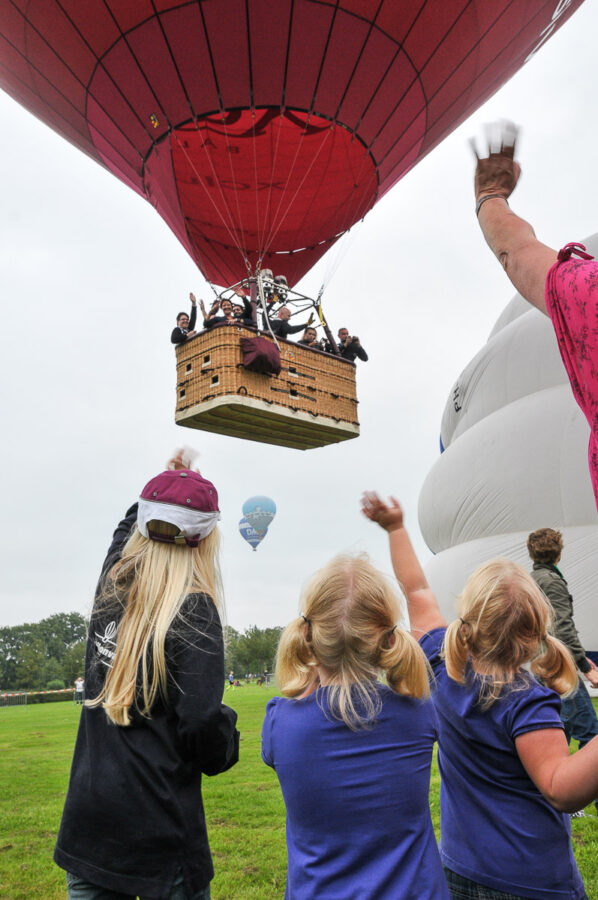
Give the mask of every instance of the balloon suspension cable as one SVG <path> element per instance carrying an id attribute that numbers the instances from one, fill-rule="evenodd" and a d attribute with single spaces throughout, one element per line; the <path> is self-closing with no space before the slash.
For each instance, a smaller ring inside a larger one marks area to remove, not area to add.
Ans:
<path id="1" fill-rule="evenodd" d="M 340 355 L 337 343 L 329 327 L 323 312 L 321 299 L 324 291 L 324 284 L 322 284 L 318 293 L 316 304 L 317 312 L 327 340 L 334 354 Z"/>
<path id="2" fill-rule="evenodd" d="M 185 148 L 184 143 L 180 140 L 176 131 L 174 131 L 173 135 L 189 166 L 192 170 L 198 182 L 215 211 L 235 247 L 245 260 L 246 255 L 235 231 L 234 221 L 234 217 L 220 185 L 217 173 L 210 155 L 204 141 L 202 144 L 208 162 L 212 170 L 212 177 L 219 190 L 223 208 L 228 214 L 230 218 L 230 226 L 227 222 L 207 187 L 202 176 L 197 169 L 193 160 Z M 196 122 L 196 129 L 201 137 L 201 130 Z"/>
<path id="3" fill-rule="evenodd" d="M 206 278 L 206 280 L 215 296 L 218 300 L 220 300 L 220 296 L 216 290 L 215 286 L 211 280 Z"/>

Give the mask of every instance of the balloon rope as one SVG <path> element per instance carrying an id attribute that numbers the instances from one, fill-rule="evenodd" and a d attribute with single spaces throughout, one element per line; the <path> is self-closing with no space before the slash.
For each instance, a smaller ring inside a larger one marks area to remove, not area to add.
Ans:
<path id="1" fill-rule="evenodd" d="M 245 233 L 243 225 L 240 205 L 239 200 L 239 192 L 237 188 L 237 183 L 232 161 L 233 155 L 232 151 L 225 119 L 225 112 L 221 108 L 222 126 L 226 143 L 227 153 L 237 210 L 237 219 L 238 225 L 241 235 L 239 246 L 245 249 L 243 253 L 249 275 L 251 272 L 250 265 L 247 256 L 247 243 L 245 237 Z"/>
<path id="2" fill-rule="evenodd" d="M 304 223 L 310 219 L 312 207 L 317 198 L 325 188 L 326 180 L 328 176 L 328 168 L 335 149 L 335 141 L 337 133 L 334 126 L 330 126 L 327 131 L 326 135 L 327 139 L 331 132 L 333 135 L 333 140 L 328 146 L 328 160 L 324 164 L 320 177 L 318 186 L 312 189 L 311 194 L 311 199 L 304 213 L 301 221 L 295 228 L 294 237 L 289 241 L 294 246 L 297 242 L 297 236 L 301 233 Z"/>
<path id="3" fill-rule="evenodd" d="M 266 253 L 275 237 L 289 213 L 295 200 L 309 175 L 332 132 L 333 125 L 328 130 L 324 141 L 322 141 L 316 153 L 310 163 L 301 181 L 288 204 L 284 213 L 278 222 L 275 221 L 280 212 L 282 202 L 287 188 L 283 192 L 283 198 L 281 198 L 276 215 L 271 228 L 269 237 L 264 249 L 264 253 Z M 291 171 L 295 164 L 299 150 L 305 136 L 305 133 L 298 145 Z"/>
<path id="4" fill-rule="evenodd" d="M 190 166 L 209 200 L 214 208 L 230 237 L 232 242 L 244 258 L 245 256 L 243 249 L 235 233 L 226 221 L 220 209 L 211 195 L 204 183 L 204 179 L 198 171 L 192 159 L 187 152 L 183 144 L 179 138 L 176 130 L 172 133 L 177 141 Z M 219 187 L 223 205 L 230 217 L 234 227 L 234 221 L 222 189 L 210 156 L 206 148 L 206 155 L 211 166 L 214 177 L 214 181 Z M 198 132 L 200 128 L 196 125 Z"/>
<path id="5" fill-rule="evenodd" d="M 256 267 L 256 271 L 261 268 L 261 234 L 259 208 L 258 164 L 257 166 L 256 138 L 255 127 L 256 113 L 252 103 L 251 110 L 251 116 L 252 122 L 251 126 L 252 132 L 252 138 L 251 143 L 253 152 L 254 172 L 255 196 L 256 220 L 257 244 L 256 248 L 258 256 Z M 270 177 L 270 185 L 274 178 Z M 272 165 L 271 174 L 274 170 Z"/>
<path id="6" fill-rule="evenodd" d="M 299 155 L 302 141 L 297 142 L 293 159 L 290 165 L 285 172 L 285 186 L 283 187 L 276 211 L 271 218 L 271 223 L 265 237 L 261 250 L 261 256 L 265 254 L 275 236 L 275 227 L 274 223 L 280 211 L 281 206 L 284 200 L 288 185 Z M 276 153 L 278 156 L 278 149 L 283 128 L 284 117 L 284 113 L 281 112 L 279 119 L 279 125 L 276 149 Z M 273 178 L 271 182 L 269 201 L 270 202 L 272 198 L 272 186 Z M 274 171 L 274 165 L 271 170 Z"/>
<path id="7" fill-rule="evenodd" d="M 273 176 L 276 170 L 276 165 L 278 157 L 280 142 L 282 131 L 282 125 L 284 117 L 282 109 L 278 119 L 278 127 L 275 146 L 271 166 L 271 172 Z M 272 176 L 269 182 L 268 195 L 264 213 L 264 219 L 262 232 L 262 236 L 266 236 L 268 214 L 272 207 L 272 194 L 274 178 Z M 260 265 L 261 267 L 261 258 L 265 251 L 266 239 L 262 240 L 260 237 L 259 243 Z M 288 181 L 289 171 L 286 175 Z"/>
<path id="8" fill-rule="evenodd" d="M 347 256 L 349 251 L 354 244 L 355 240 L 359 233 L 363 224 L 364 220 L 363 218 L 343 232 L 326 256 L 324 272 L 322 280 L 322 291 L 327 288 L 343 261 Z"/>

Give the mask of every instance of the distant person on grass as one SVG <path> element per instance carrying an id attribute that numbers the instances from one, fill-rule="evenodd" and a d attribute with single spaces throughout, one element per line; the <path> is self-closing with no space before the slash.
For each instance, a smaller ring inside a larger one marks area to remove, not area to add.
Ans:
<path id="1" fill-rule="evenodd" d="M 80 676 L 74 681 L 74 698 L 76 704 L 83 704 L 84 696 L 84 679 Z"/>
<path id="2" fill-rule="evenodd" d="M 407 599 L 410 623 L 436 675 L 432 696 L 437 715 L 440 778 L 441 832 L 440 850 L 452 899 L 473 898 L 480 900 L 522 900 L 529 897 L 539 900 L 588 900 L 571 848 L 569 812 L 578 810 L 596 798 L 598 786 L 598 739 L 571 757 L 560 718 L 560 696 L 572 690 L 578 681 L 573 660 L 564 645 L 549 634 L 552 615 L 547 599 L 524 569 L 510 560 L 498 559 L 486 563 L 470 576 L 458 601 L 460 617 L 448 625 L 425 577 L 404 526 L 402 509 L 393 497 L 387 505 L 374 493 L 365 493 L 362 502 L 363 513 L 388 533 L 392 565 Z M 542 685 L 532 675 L 542 676 Z"/>
<path id="3" fill-rule="evenodd" d="M 387 579 L 365 559 L 338 557 L 315 575 L 304 593 L 301 615 L 284 630 L 277 653 L 276 680 L 286 698 L 275 697 L 268 704 L 262 734 L 262 758 L 276 770 L 286 804 L 288 864 L 286 897 L 295 900 L 326 900 L 330 898 L 369 898 L 377 900 L 448 900 L 449 896 L 433 832 L 429 806 L 430 773 L 435 732 L 426 661 L 414 638 L 396 624 L 400 616 L 398 597 Z M 384 673 L 387 685 L 378 679 Z"/>
<path id="4" fill-rule="evenodd" d="M 66 802 L 54 857 L 67 874 L 68 900 L 120 900 L 137 897 L 170 900 L 209 900 L 213 872 L 201 794 L 201 774 L 214 775 L 232 766 L 239 756 L 235 713 L 221 703 L 224 679 L 223 635 L 218 610 L 221 605 L 218 558 L 218 498 L 215 486 L 185 465 L 180 452 L 170 460 L 169 469 L 151 480 L 118 526 L 105 561 L 90 622 L 85 671 L 87 698 L 82 710 Z"/>

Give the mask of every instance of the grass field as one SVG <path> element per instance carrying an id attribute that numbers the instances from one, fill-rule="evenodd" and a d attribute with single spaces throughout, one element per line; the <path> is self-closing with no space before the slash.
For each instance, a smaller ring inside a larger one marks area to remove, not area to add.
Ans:
<path id="1" fill-rule="evenodd" d="M 52 863 L 52 853 L 66 791 L 72 751 L 80 709 L 67 702 L 43 705 L 0 709 L 0 900 L 65 900 L 64 873 Z M 241 735 L 241 762 L 224 775 L 204 781 L 204 797 L 216 873 L 212 888 L 212 900 L 280 900 L 284 893 L 286 866 L 284 807 L 275 774 L 260 761 L 260 731 L 266 702 L 275 693 L 274 689 L 251 686 L 226 692 L 225 701 L 238 710 Z M 576 854 L 590 900 L 598 899 L 598 818 L 573 820 L 573 837 Z M 431 801 L 434 824 L 438 827 L 438 774 L 433 770 Z"/>

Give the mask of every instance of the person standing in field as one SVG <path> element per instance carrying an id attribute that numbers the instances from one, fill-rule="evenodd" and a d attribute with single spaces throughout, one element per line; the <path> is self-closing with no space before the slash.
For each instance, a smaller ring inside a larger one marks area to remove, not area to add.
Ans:
<path id="1" fill-rule="evenodd" d="M 550 603 L 554 614 L 553 634 L 563 642 L 571 654 L 579 671 L 584 674 L 594 687 L 598 687 L 598 672 L 594 663 L 586 654 L 579 637 L 573 616 L 573 600 L 566 581 L 557 565 L 560 561 L 563 546 L 562 533 L 550 528 L 541 528 L 530 534 L 527 543 L 528 552 L 533 563 L 531 575 Z M 569 697 L 562 699 L 561 715 L 568 744 L 572 737 L 579 742 L 579 748 L 583 747 L 598 734 L 598 719 L 588 691 L 580 678 L 577 688 Z"/>
<path id="2" fill-rule="evenodd" d="M 221 704 L 224 679 L 223 637 L 218 608 L 222 607 L 218 558 L 218 494 L 213 484 L 185 466 L 181 451 L 170 460 L 169 469 L 150 480 L 117 528 L 102 570 L 88 635 L 85 675 L 88 696 L 82 710 L 68 791 L 54 857 L 66 873 L 69 900 L 119 900 L 136 897 L 175 900 L 208 900 L 213 871 L 201 794 L 202 774 L 217 775 L 239 759 L 235 712 Z"/>
<path id="3" fill-rule="evenodd" d="M 285 897 L 289 900 L 356 898 L 360 900 L 448 900 L 449 896 L 433 832 L 429 804 L 430 772 L 436 729 L 429 693 L 428 670 L 423 653 L 411 636 L 396 624 L 400 614 L 398 598 L 389 581 L 364 558 L 338 557 L 316 574 L 308 585 L 301 604 L 302 614 L 283 631 L 277 653 L 276 680 L 284 696 L 269 701 L 262 732 L 262 759 L 276 771 L 282 790 L 287 814 L 288 873 Z M 386 685 L 379 680 L 384 673 Z"/>
<path id="4" fill-rule="evenodd" d="M 459 618 L 448 624 L 426 579 L 404 525 L 402 509 L 393 497 L 387 505 L 372 491 L 362 498 L 362 512 L 387 532 L 393 569 L 406 597 L 412 631 L 417 634 L 435 675 L 432 697 L 438 718 L 438 761 L 441 778 L 441 855 L 452 899 L 473 898 L 480 900 L 588 900 L 571 845 L 569 813 L 579 809 L 594 799 L 598 791 L 598 739 L 571 757 L 560 717 L 560 697 L 576 688 L 576 668 L 565 646 L 550 634 L 551 606 L 527 572 L 509 559 L 496 559 L 485 564 L 470 576 L 458 601 Z"/>
<path id="5" fill-rule="evenodd" d="M 83 704 L 84 696 L 84 679 L 80 676 L 74 681 L 74 699 L 76 704 Z"/>

